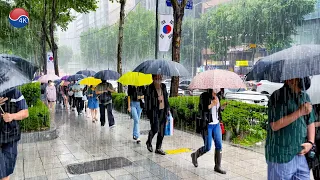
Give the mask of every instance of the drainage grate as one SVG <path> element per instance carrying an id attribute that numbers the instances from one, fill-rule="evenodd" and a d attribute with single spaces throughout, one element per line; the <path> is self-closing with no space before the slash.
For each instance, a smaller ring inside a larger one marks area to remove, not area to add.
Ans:
<path id="1" fill-rule="evenodd" d="M 81 163 L 79 164 L 72 164 L 67 166 L 67 169 L 70 174 L 82 174 L 99 171 L 106 170 L 114 169 L 132 165 L 132 162 L 127 159 L 123 157 L 116 157 L 112 158 L 106 159 Z"/>

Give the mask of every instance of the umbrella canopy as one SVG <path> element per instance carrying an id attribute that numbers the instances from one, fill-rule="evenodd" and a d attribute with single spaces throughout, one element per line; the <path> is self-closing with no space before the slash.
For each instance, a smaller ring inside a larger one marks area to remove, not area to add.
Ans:
<path id="1" fill-rule="evenodd" d="M 67 81 L 72 82 L 70 81 L 75 81 L 80 80 L 86 78 L 86 76 L 81 74 L 74 74 L 76 75 L 69 76 L 67 79 Z"/>
<path id="2" fill-rule="evenodd" d="M 272 82 L 282 82 L 286 80 L 297 78 L 302 78 L 306 77 L 320 74 L 320 45 L 298 45 L 300 46 L 295 46 L 273 54 L 269 56 L 265 57 L 257 62 L 254 66 L 251 72 L 248 73 L 246 79 L 249 80 L 258 80 L 256 81 L 264 80 L 268 80 Z"/>
<path id="3" fill-rule="evenodd" d="M 54 74 L 46 74 L 48 75 L 44 75 L 39 78 L 38 81 L 42 83 L 48 83 L 49 80 L 53 81 L 61 79 L 56 75 Z"/>
<path id="4" fill-rule="evenodd" d="M 88 77 L 83 79 L 78 83 L 81 85 L 96 86 L 102 82 L 101 79 L 97 79 L 93 77 Z"/>
<path id="5" fill-rule="evenodd" d="M 79 71 L 75 74 L 82 74 L 88 77 L 92 77 L 97 73 L 95 71 L 89 70 L 81 70 L 83 71 Z"/>
<path id="6" fill-rule="evenodd" d="M 104 71 L 100 71 L 95 74 L 94 77 L 98 79 L 104 80 L 108 81 L 106 80 L 115 80 L 119 79 L 120 75 L 119 73 L 111 70 L 102 70 Z"/>
<path id="7" fill-rule="evenodd" d="M 59 79 L 55 80 L 54 82 L 56 85 L 61 83 L 63 81 Z"/>
<path id="8" fill-rule="evenodd" d="M 141 86 L 143 86 L 151 84 L 153 82 L 151 74 L 147 74 L 136 72 L 129 72 L 123 75 L 119 78 L 118 82 L 124 85 Z"/>
<path id="9" fill-rule="evenodd" d="M 173 61 L 165 60 L 148 60 L 142 63 L 133 70 L 133 72 L 141 72 L 147 74 L 158 74 L 166 76 L 189 76 L 189 72 L 188 71 L 184 66 L 179 63 Z"/>
<path id="10" fill-rule="evenodd" d="M 37 68 L 30 63 L 27 62 L 26 61 L 22 67 L 21 64 L 18 64 L 11 60 L 7 58 L 4 58 L 0 56 L 0 93 L 2 93 L 11 88 L 22 85 L 28 83 L 32 81 L 33 76 L 29 68 L 30 68 L 34 70 L 33 75 L 37 69 Z"/>
<path id="11" fill-rule="evenodd" d="M 64 76 L 60 79 L 66 81 L 67 80 L 69 76 L 65 75 L 67 76 Z"/>
<path id="12" fill-rule="evenodd" d="M 194 77 L 190 84 L 188 88 L 191 89 L 214 89 L 227 88 L 231 89 L 246 88 L 246 86 L 240 76 L 233 72 L 225 70 L 221 70 L 217 69 L 215 70 L 210 70 L 203 72 L 200 73 Z"/>
<path id="13" fill-rule="evenodd" d="M 34 78 L 35 73 L 38 69 L 38 67 L 26 60 L 18 56 L 5 54 L 0 54 L 0 58 L 4 58 L 5 59 L 13 62 L 16 66 L 18 68 L 22 71 L 30 78 Z"/>
<path id="14" fill-rule="evenodd" d="M 71 83 L 69 81 L 61 81 L 60 86 L 67 86 Z"/>
<path id="15" fill-rule="evenodd" d="M 33 78 L 33 81 L 37 81 L 41 76 L 37 76 Z"/>

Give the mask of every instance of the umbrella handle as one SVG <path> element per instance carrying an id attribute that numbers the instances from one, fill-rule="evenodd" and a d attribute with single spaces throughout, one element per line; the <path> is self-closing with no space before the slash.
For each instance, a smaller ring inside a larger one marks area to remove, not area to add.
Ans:
<path id="1" fill-rule="evenodd" d="M 2 113 L 2 114 L 6 114 L 5 113 L 2 107 L 0 105 L 0 109 Z"/>

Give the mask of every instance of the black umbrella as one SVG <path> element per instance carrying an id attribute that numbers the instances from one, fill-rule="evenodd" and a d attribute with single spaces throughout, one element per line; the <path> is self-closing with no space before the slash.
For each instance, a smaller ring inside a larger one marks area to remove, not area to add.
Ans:
<path id="1" fill-rule="evenodd" d="M 302 78 L 320 74 L 320 45 L 298 45 L 300 46 L 295 46 L 273 54 L 269 56 L 265 57 L 257 62 L 254 66 L 251 72 L 247 74 L 246 80 L 268 80 L 272 82 L 282 82 L 286 80 L 297 78 Z"/>
<path id="2" fill-rule="evenodd" d="M 117 72 L 110 70 L 102 70 L 104 71 L 100 71 L 95 74 L 94 77 L 98 79 L 104 80 L 108 81 L 106 80 L 116 80 L 120 78 L 120 74 Z"/>
<path id="3" fill-rule="evenodd" d="M 29 83 L 32 81 L 35 71 L 36 73 L 37 67 L 27 61 L 23 60 L 23 63 L 18 63 L 10 58 L 0 56 L 0 93 L 3 93 L 12 88 L 15 87 L 25 84 Z"/>
<path id="4" fill-rule="evenodd" d="M 166 76 L 189 76 L 189 72 L 188 71 L 184 66 L 179 63 L 173 61 L 165 60 L 147 60 L 142 63 L 133 70 L 133 72 L 139 72 L 147 74 L 160 74 Z"/>
<path id="5" fill-rule="evenodd" d="M 67 81 L 72 82 L 70 81 L 75 81 L 80 80 L 86 78 L 86 76 L 82 74 L 74 74 L 76 75 L 72 75 L 67 78 Z"/>
<path id="6" fill-rule="evenodd" d="M 82 74 L 88 77 L 92 77 L 97 73 L 95 71 L 89 70 L 81 70 L 83 71 L 79 71 L 75 74 Z"/>
<path id="7" fill-rule="evenodd" d="M 15 66 L 25 73 L 29 78 L 33 79 L 35 75 L 35 72 L 39 69 L 35 65 L 28 61 L 18 56 L 5 54 L 0 54 L 0 58 L 7 59 L 5 60 L 12 61 L 15 65 Z"/>

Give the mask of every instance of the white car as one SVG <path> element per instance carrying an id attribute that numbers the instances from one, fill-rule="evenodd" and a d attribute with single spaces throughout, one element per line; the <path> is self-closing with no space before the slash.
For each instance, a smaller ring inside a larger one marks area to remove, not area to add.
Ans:
<path id="1" fill-rule="evenodd" d="M 238 89 L 240 90 L 234 89 L 225 89 L 225 98 L 229 100 L 232 100 L 239 101 L 250 104 L 255 104 L 263 106 L 267 106 L 268 105 L 269 95 L 258 93 L 260 92 L 248 91 L 244 90 L 246 89 Z"/>
<path id="2" fill-rule="evenodd" d="M 261 93 L 264 94 L 268 94 L 270 95 L 275 91 L 279 89 L 283 86 L 283 83 L 276 83 L 265 80 L 263 80 L 255 84 L 256 88 L 256 91 Z"/>

